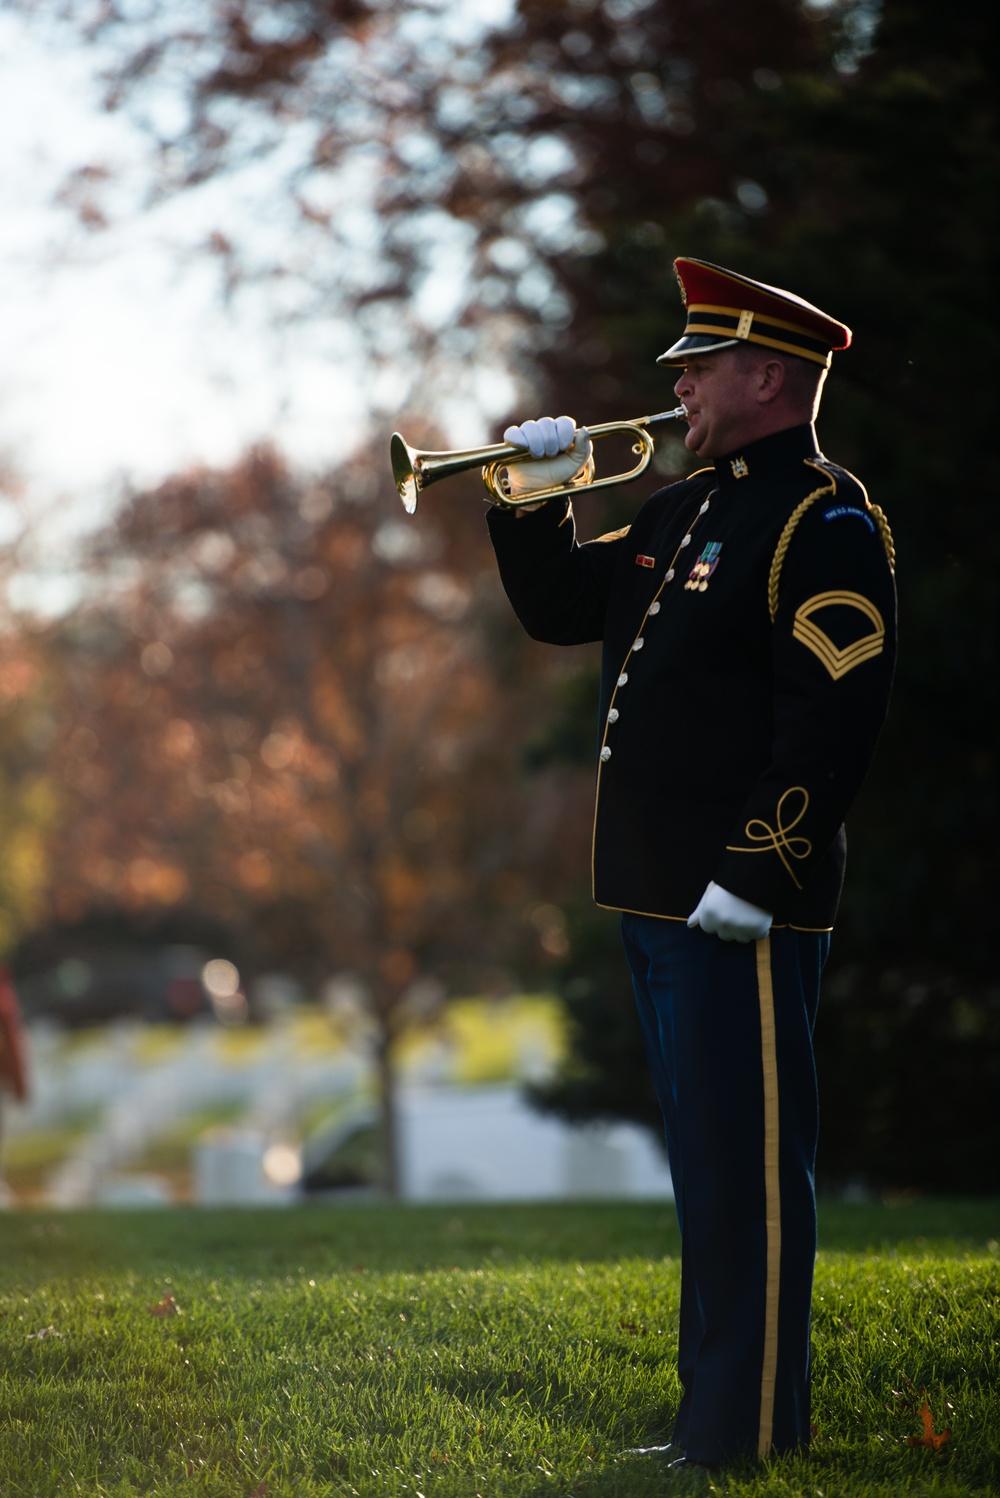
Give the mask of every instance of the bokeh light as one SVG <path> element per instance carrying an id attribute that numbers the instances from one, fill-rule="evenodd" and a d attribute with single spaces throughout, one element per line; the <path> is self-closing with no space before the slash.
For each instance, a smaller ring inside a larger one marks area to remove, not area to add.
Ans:
<path id="1" fill-rule="evenodd" d="M 298 1182 L 302 1174 L 302 1166 L 300 1154 L 298 1150 L 286 1144 L 274 1144 L 267 1149 L 263 1157 L 262 1167 L 265 1178 L 275 1186 L 291 1186 Z"/>
<path id="2" fill-rule="evenodd" d="M 235 995 L 239 989 L 240 978 L 238 970 L 234 964 L 224 959 L 213 959 L 206 963 L 202 971 L 202 981 L 213 1000 L 220 998 L 229 998 Z"/>

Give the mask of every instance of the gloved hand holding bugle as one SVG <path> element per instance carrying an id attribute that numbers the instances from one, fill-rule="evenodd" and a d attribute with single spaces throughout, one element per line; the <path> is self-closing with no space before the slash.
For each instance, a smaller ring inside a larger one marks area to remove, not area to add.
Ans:
<path id="1" fill-rule="evenodd" d="M 513 446 L 525 448 L 531 453 L 530 459 L 510 464 L 507 470 L 507 482 L 512 499 L 524 496 L 529 508 L 531 496 L 542 490 L 571 483 L 585 473 L 592 456 L 593 445 L 586 428 L 577 428 L 572 418 L 561 416 L 557 418 L 546 417 L 507 427 L 502 440 Z"/>

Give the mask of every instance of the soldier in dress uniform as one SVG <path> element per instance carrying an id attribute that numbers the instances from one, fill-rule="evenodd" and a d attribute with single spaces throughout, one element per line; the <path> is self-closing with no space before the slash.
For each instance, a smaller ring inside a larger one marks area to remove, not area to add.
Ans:
<path id="1" fill-rule="evenodd" d="M 843 819 L 866 773 L 886 711 L 895 655 L 893 551 L 888 525 L 857 479 L 821 454 L 813 425 L 831 355 L 851 342 L 847 327 L 796 295 L 686 257 L 674 262 L 688 318 L 684 333 L 658 361 L 677 371 L 676 394 L 687 409 L 686 447 L 704 466 L 651 496 L 625 530 L 580 544 L 568 498 L 532 504 L 532 493 L 581 473 L 591 444 L 569 417 L 524 423 L 504 436 L 533 455 L 507 471 L 520 510 L 491 509 L 488 520 L 505 590 L 530 636 L 553 644 L 604 642 L 592 873 L 596 903 L 622 912 L 622 932 L 651 1070 L 661 1104 L 683 1242 L 678 1368 L 683 1390 L 672 1441 L 685 1464 L 716 1465 L 747 1454 L 790 1451 L 809 1442 L 810 1305 L 816 1241 L 814 1174 L 818 1107 L 811 1032 L 846 860 Z"/>

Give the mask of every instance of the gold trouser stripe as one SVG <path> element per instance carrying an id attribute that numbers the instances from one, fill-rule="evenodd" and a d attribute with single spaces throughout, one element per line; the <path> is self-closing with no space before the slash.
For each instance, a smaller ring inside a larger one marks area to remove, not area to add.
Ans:
<path id="1" fill-rule="evenodd" d="M 778 1350 L 778 1327 L 781 1243 L 778 1082 L 773 988 L 770 955 L 770 939 L 766 937 L 756 942 L 756 959 L 760 1014 L 764 1097 L 764 1159 L 766 1238 L 766 1278 L 764 1340 L 758 1449 L 759 1458 L 766 1456 L 772 1444 L 772 1437 Z"/>

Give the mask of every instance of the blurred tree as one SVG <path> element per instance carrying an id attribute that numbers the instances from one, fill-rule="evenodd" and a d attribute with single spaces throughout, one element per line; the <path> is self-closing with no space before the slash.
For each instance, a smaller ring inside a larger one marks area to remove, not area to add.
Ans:
<path id="1" fill-rule="evenodd" d="M 995 1111 L 973 1112 L 958 1099 L 995 1097 L 1000 1058 L 993 956 L 992 849 L 998 837 L 996 784 L 998 535 L 992 499 L 994 459 L 990 439 L 993 352 L 1000 332 L 994 295 L 1000 180 L 995 79 L 1000 37 L 995 13 L 961 2 L 943 30 L 929 7 L 887 0 L 866 36 L 856 23 L 830 68 L 756 78 L 769 96 L 769 118 L 755 117 L 770 134 L 749 177 L 696 197 L 677 214 L 653 202 L 627 151 L 619 150 L 599 250 L 563 263 L 580 310 L 571 339 L 543 355 L 553 406 L 577 409 L 581 377 L 594 398 L 638 390 L 644 408 L 661 399 L 652 360 L 678 313 L 670 261 L 676 252 L 700 255 L 801 291 L 854 325 L 857 346 L 836 359 L 820 425 L 826 451 L 861 473 L 893 520 L 898 544 L 902 652 L 893 710 L 872 775 L 850 819 L 853 853 L 817 1042 L 824 1112 L 820 1167 L 829 1181 L 862 1175 L 881 1183 L 988 1190 L 1000 1187 L 1000 1121 Z M 938 371 L 942 358 L 957 360 L 962 377 L 944 393 Z M 579 1107 L 579 1077 L 571 1069 L 561 1103 L 568 1111 Z M 601 361 L 594 376 L 581 367 L 579 349 L 595 348 Z M 930 1107 L 933 1117 L 916 1146 L 913 1121 Z M 609 1083 L 591 1062 L 596 1107 Z"/>
<path id="2" fill-rule="evenodd" d="M 568 1055 L 554 1076 L 530 1085 L 527 1092 L 534 1105 L 576 1124 L 595 1119 L 611 1121 L 624 1119 L 648 1128 L 665 1150 L 662 1116 L 646 1063 L 629 972 L 622 955 L 618 914 L 581 904 L 569 910 L 567 958 L 555 975 L 567 1018 Z"/>
<path id="3" fill-rule="evenodd" d="M 496 408 L 489 377 L 511 367 L 536 388 L 538 355 L 567 341 L 593 380 L 600 403 L 615 405 L 622 389 L 605 363 L 609 328 L 587 333 L 588 309 L 603 247 L 618 248 L 640 189 L 655 251 L 663 221 L 696 201 L 757 203 L 756 165 L 772 147 L 772 95 L 786 73 L 823 67 L 869 0 L 846 0 L 822 9 L 801 0 L 762 0 L 750 11 L 736 0 L 577 0 L 565 6 L 526 0 L 485 11 L 446 0 L 196 0 L 182 8 L 93 4 L 88 0 L 10 0 L 38 22 L 65 21 L 92 47 L 110 110 L 124 110 L 149 133 L 151 159 L 128 197 L 120 171 L 105 161 L 81 162 L 61 194 L 90 239 L 135 205 L 190 191 L 219 216 L 202 245 L 218 262 L 227 298 L 266 282 L 280 319 L 345 317 L 367 346 L 370 393 L 375 407 L 467 405 L 476 396 Z M 234 179 L 253 208 L 242 217 L 234 192 L 206 193 L 206 184 Z"/>
<path id="4" fill-rule="evenodd" d="M 875 1116 L 859 1137 L 854 1045 L 865 1047 L 866 1066 L 899 1084 L 913 1057 L 876 1047 L 874 1035 L 905 1034 L 906 994 L 925 990 L 937 1048 L 970 1093 L 987 1087 L 996 1058 L 992 1024 L 992 849 L 996 839 L 997 545 L 990 432 L 996 318 L 998 17 L 988 6 L 957 0 L 946 15 L 914 0 L 850 0 L 825 6 L 771 0 L 750 9 L 731 0 L 574 0 L 564 7 L 524 0 L 487 30 L 459 7 L 203 0 L 183 13 L 75 7 L 110 56 L 109 104 L 145 110 L 156 144 L 159 192 L 178 190 L 268 156 L 275 204 L 293 205 L 288 242 L 241 243 L 223 226 L 210 242 L 231 289 L 265 274 L 307 288 L 293 305 L 298 316 L 350 306 L 395 379 L 374 397 L 404 400 L 403 351 L 413 400 L 441 406 L 489 364 L 511 363 L 541 403 L 593 421 L 661 405 L 667 386 L 652 360 L 680 323 L 671 259 L 683 251 L 798 289 L 854 326 L 857 346 L 838 358 L 820 428 L 828 452 L 860 473 L 891 517 L 898 538 L 902 655 L 894 708 L 874 772 L 851 818 L 852 865 L 834 952 L 845 976 L 820 1017 L 826 1139 L 867 1139 L 857 1168 L 890 1180 L 905 1154 L 908 1121 L 898 1116 L 892 1142 Z M 593 742 L 584 692 L 566 691 L 561 727 L 533 719 L 528 736 Z M 984 1161 L 982 1181 L 994 1181 L 1000 1136 L 948 1131 L 951 1144 Z M 594 532 L 635 509 L 634 493 L 577 507 Z M 668 477 L 687 461 L 667 438 L 657 464 Z M 938 370 L 943 355 L 959 362 L 943 396 Z M 92 174 L 77 185 L 81 206 L 100 186 Z M 981 1044 L 968 1045 L 970 1010 L 979 1016 Z M 568 672 L 593 670 L 586 654 Z M 153 106 L 168 95 L 180 113 Z M 942 998 L 959 984 L 961 1004 Z M 886 968 L 902 976 L 883 989 Z"/>
<path id="5" fill-rule="evenodd" d="M 388 473 L 377 482 L 368 456 L 329 483 L 296 481 L 272 453 L 260 450 L 228 473 L 190 473 L 132 497 L 92 550 L 92 601 L 51 629 L 68 687 L 48 763 L 65 788 L 66 813 L 52 846 L 51 909 L 65 922 L 118 906 L 137 911 L 191 910 L 230 932 L 240 967 L 250 973 L 279 963 L 315 984 L 337 971 L 353 970 L 369 993 L 369 1019 L 382 1093 L 390 1186 L 397 1181 L 392 1051 L 400 1029 L 427 997 L 426 977 L 475 976 L 489 984 L 489 968 L 561 955 L 557 905 L 569 855 L 585 842 L 586 776 L 516 778 L 510 749 L 517 715 L 530 711 L 545 687 L 537 672 L 501 687 L 482 636 L 503 601 L 485 558 L 477 511 L 462 498 L 445 525 L 430 518 L 419 528 L 399 518 Z M 544 902 L 530 896 L 535 880 L 548 875 Z"/>
<path id="6" fill-rule="evenodd" d="M 23 933 L 34 925 L 43 909 L 49 873 L 48 842 L 60 810 L 56 785 L 46 761 L 46 751 L 54 730 L 53 699 L 55 695 L 49 666 L 39 642 L 25 637 L 7 625 L 0 636 L 0 958 L 5 958 Z"/>
<path id="7" fill-rule="evenodd" d="M 759 145 L 753 181 L 733 179 L 728 192 L 696 191 L 679 212 L 652 199 L 632 152 L 618 149 L 600 250 L 561 263 L 579 309 L 572 335 L 543 356 L 553 404 L 579 406 L 581 376 L 596 401 L 606 391 L 646 408 L 663 397 L 663 377 L 652 361 L 680 315 L 670 261 L 678 251 L 741 266 L 750 274 L 797 288 L 855 326 L 856 347 L 836 360 L 820 423 L 826 450 L 860 473 L 889 513 L 897 532 L 903 648 L 894 708 L 872 780 L 851 821 L 858 842 L 837 942 L 852 959 L 928 962 L 981 978 L 992 972 L 991 850 L 996 840 L 995 737 L 997 711 L 997 528 L 992 508 L 991 364 L 998 331 L 994 297 L 1000 164 L 995 83 L 1000 27 L 995 14 L 961 0 L 942 36 L 937 14 L 907 0 L 887 0 L 863 49 L 855 11 L 855 56 L 834 53 L 831 66 L 806 72 L 756 71 L 767 96 L 767 112 L 746 103 L 754 75 L 735 73 L 744 97 L 744 140 Z M 938 367 L 958 337 L 961 349 L 962 454 L 956 480 L 955 425 L 943 409 Z M 601 360 L 596 376 L 581 368 L 581 352 L 592 348 Z"/>

